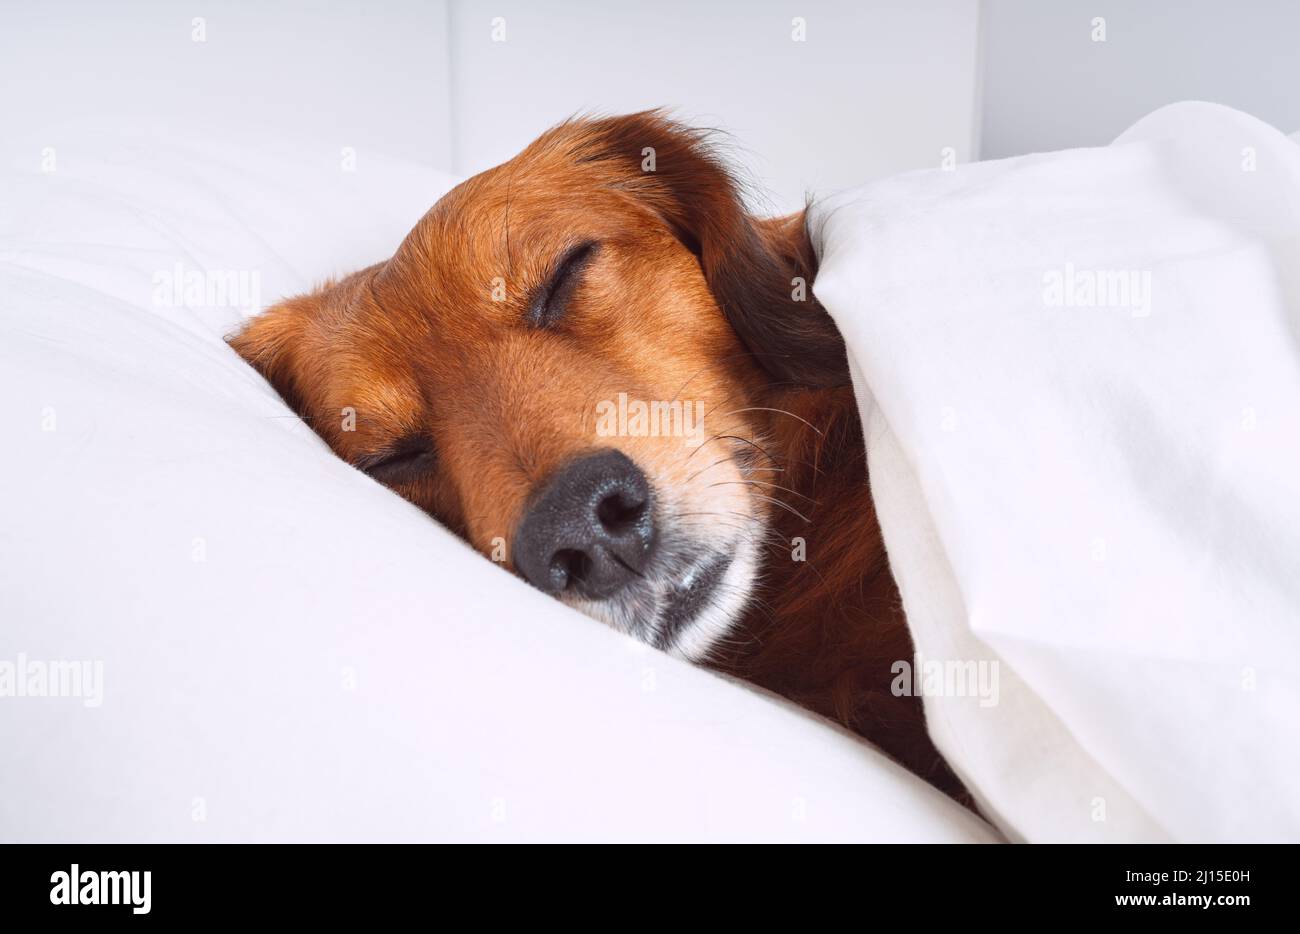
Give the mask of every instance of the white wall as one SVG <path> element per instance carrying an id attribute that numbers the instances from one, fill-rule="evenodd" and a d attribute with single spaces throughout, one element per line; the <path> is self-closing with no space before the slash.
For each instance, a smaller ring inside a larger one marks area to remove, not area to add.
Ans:
<path id="1" fill-rule="evenodd" d="M 1209 100 L 1245 110 L 1289 133 L 1300 128 L 1300 4 L 1292 0 L 1031 0 L 984 0 L 981 158 L 989 158 L 1082 146 L 1106 145 L 1139 117 L 1167 103 L 1190 99 Z M 1105 42 L 1092 41 L 1093 18 L 1105 18 Z"/>
<path id="2" fill-rule="evenodd" d="M 453 76 L 454 169 L 465 174 L 504 161 L 546 127 L 578 111 L 626 112 L 668 105 L 690 122 L 726 129 L 734 135 L 738 156 L 770 194 L 773 207 L 786 211 L 802 205 L 806 191 L 821 192 L 909 169 L 939 165 L 943 147 L 952 147 L 961 161 L 969 159 L 973 135 L 978 6 L 975 0 L 798 0 L 737 0 L 710 4 L 680 0 L 619 4 L 572 0 L 450 0 Z M 794 16 L 806 21 L 806 41 L 792 41 Z M 493 18 L 505 19 L 505 41 L 493 41 Z"/>
<path id="3" fill-rule="evenodd" d="M 1203 98 L 1241 107 L 1287 130 L 1300 129 L 1300 4 L 1289 0 L 819 0 L 663 0 L 621 3 L 598 0 L 207 0 L 189 5 L 167 0 L 50 0 L 0 6 L 0 154 L 11 149 L 25 127 L 99 116 L 125 126 L 192 123 L 252 143 L 263 133 L 313 140 L 330 149 L 380 150 L 467 175 L 507 159 L 542 129 L 577 111 L 623 112 L 665 104 L 689 121 L 730 131 L 736 155 L 770 197 L 770 209 L 790 210 L 815 193 L 938 162 L 947 146 L 964 162 L 977 150 L 982 158 L 1107 142 L 1143 113 L 1179 99 Z M 1106 17 L 1107 42 L 1091 42 L 1091 20 Z M 806 42 L 793 42 L 791 19 L 806 21 Z M 505 19 L 505 42 L 493 42 L 493 18 Z M 194 17 L 205 20 L 206 42 L 194 42 Z"/>
<path id="4" fill-rule="evenodd" d="M 673 107 L 682 118 L 731 132 L 735 155 L 770 198 L 765 207 L 787 211 L 803 204 L 804 196 L 899 171 L 938 164 L 945 146 L 966 161 L 972 151 L 978 0 L 740 0 L 609 3 L 598 0 L 276 0 L 210 0 L 186 5 L 167 0 L 50 0 L 5 8 L 0 16 L 0 118 L 10 125 L 108 117 L 120 125 L 194 124 L 254 143 L 262 133 L 319 141 L 320 147 L 382 150 L 467 175 L 506 160 L 546 127 L 578 111 L 626 112 L 657 106 Z M 493 42 L 493 18 L 505 19 L 505 42 Z M 806 41 L 791 39 L 796 15 L 806 22 Z M 204 42 L 195 42 L 194 17 L 203 17 Z"/>
<path id="5" fill-rule="evenodd" d="M 121 125 L 194 124 L 253 144 L 262 132 L 292 139 L 319 139 L 322 146 L 356 148 L 359 160 L 371 148 L 445 167 L 450 163 L 447 16 L 444 0 L 392 2 L 284 0 L 202 0 L 190 3 L 163 0 L 48 0 L 0 6 L 0 150 L 5 147 L 8 129 L 25 124 L 50 125 L 89 118 L 110 119 Z M 194 18 L 203 18 L 203 41 L 196 41 Z"/>

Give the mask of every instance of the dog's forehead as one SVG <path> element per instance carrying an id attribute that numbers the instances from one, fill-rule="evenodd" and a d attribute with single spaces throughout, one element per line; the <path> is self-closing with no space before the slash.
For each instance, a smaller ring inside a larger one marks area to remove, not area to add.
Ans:
<path id="1" fill-rule="evenodd" d="M 609 223 L 625 222 L 639 215 L 632 200 L 621 193 L 603 166 L 576 161 L 571 154 L 552 146 L 538 151 L 528 150 L 513 159 L 462 182 L 437 201 L 416 226 L 410 243 L 454 251 L 526 252 L 565 232 L 566 228 L 601 219 Z"/>
<path id="2" fill-rule="evenodd" d="M 501 325 L 517 315 L 530 292 L 543 285 L 563 254 L 585 241 L 629 244 L 647 236 L 645 220 L 625 198 L 592 180 L 549 180 L 534 173 L 509 174 L 509 164 L 467 181 L 444 196 L 420 220 L 376 278 L 374 294 L 379 326 L 387 326 L 394 307 L 419 308 L 425 316 L 452 329 L 441 336 L 451 342 L 476 336 L 479 325 Z"/>

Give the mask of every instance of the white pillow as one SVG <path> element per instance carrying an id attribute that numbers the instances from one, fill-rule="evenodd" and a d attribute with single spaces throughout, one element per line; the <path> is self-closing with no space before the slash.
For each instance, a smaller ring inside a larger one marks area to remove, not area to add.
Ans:
<path id="1" fill-rule="evenodd" d="M 648 649 L 546 598 L 477 555 L 412 506 L 339 461 L 220 339 L 252 307 L 385 257 L 452 180 L 430 170 L 361 152 L 351 172 L 332 146 L 220 142 L 180 133 L 138 139 L 77 128 L 37 133 L 0 180 L 0 392 L 5 401 L 4 520 L 0 532 L 0 691 L 50 672 L 49 663 L 90 662 L 89 678 L 58 697 L 0 696 L 0 840 L 79 841 L 683 839 L 988 841 L 988 827 L 860 742 L 789 706 Z M 167 290 L 185 279 L 205 293 L 189 308 Z M 42 148 L 55 140 L 55 171 L 42 173 Z M 219 287 L 243 282 L 234 302 Z"/>

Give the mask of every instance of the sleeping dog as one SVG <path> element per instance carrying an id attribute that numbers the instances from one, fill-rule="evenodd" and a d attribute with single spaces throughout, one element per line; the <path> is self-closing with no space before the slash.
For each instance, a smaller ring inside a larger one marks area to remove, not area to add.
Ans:
<path id="1" fill-rule="evenodd" d="M 759 220 L 747 214 L 736 183 L 703 134 L 650 111 L 625 117 L 571 120 L 542 135 L 513 160 L 462 183 L 433 206 L 387 260 L 272 307 L 230 341 L 342 458 L 406 498 L 547 594 L 665 651 L 747 679 L 849 727 L 937 786 L 960 798 L 962 789 L 927 737 L 919 698 L 891 693 L 892 665 L 913 655 L 899 596 L 889 570 L 869 491 L 861 430 L 841 337 L 809 289 L 817 268 L 804 215 Z"/>

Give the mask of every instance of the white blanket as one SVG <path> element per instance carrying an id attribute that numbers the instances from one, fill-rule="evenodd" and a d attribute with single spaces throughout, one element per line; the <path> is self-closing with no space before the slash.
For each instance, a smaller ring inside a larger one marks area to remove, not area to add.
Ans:
<path id="1" fill-rule="evenodd" d="M 920 656 L 916 674 L 983 674 L 964 686 L 955 676 L 925 698 L 932 734 L 989 813 L 1011 837 L 1030 840 L 1300 840 L 1300 147 L 1267 125 L 1220 106 L 1182 103 L 1149 115 L 1108 148 L 1062 152 L 901 176 L 834 197 L 818 206 L 824 260 L 815 290 L 845 333 L 866 428 L 873 492 Z"/>

